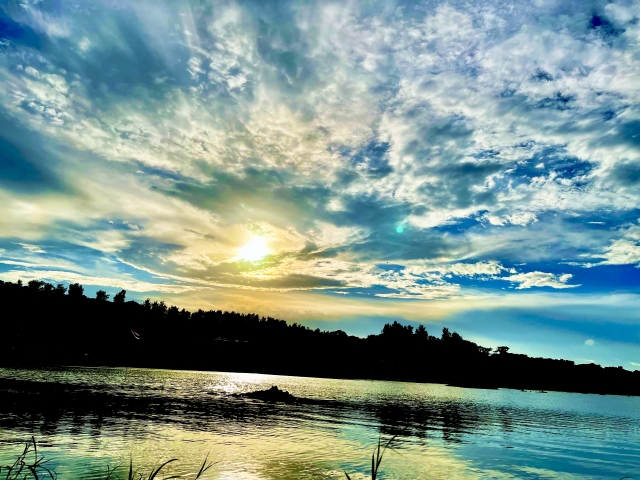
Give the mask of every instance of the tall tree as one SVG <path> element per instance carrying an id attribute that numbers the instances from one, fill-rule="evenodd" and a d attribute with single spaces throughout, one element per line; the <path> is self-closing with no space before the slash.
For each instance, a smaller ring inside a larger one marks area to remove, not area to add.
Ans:
<path id="1" fill-rule="evenodd" d="M 99 301 L 108 301 L 110 295 L 106 293 L 107 292 L 103 290 L 99 290 L 96 294 L 96 299 Z"/>
<path id="2" fill-rule="evenodd" d="M 422 323 L 417 329 L 416 329 L 414 334 L 417 339 L 421 341 L 425 341 L 428 340 L 428 332 Z"/>
<path id="3" fill-rule="evenodd" d="M 124 304 L 125 302 L 126 294 L 126 290 L 121 290 L 119 293 L 115 294 L 113 301 L 116 304 Z"/>
<path id="4" fill-rule="evenodd" d="M 75 298 L 83 297 L 84 295 L 84 290 L 83 286 L 78 283 L 73 283 L 75 284 L 70 284 L 68 290 L 68 295 Z"/>
<path id="5" fill-rule="evenodd" d="M 31 290 L 35 291 L 39 291 L 43 289 L 44 283 L 43 281 L 36 280 L 32 280 L 28 282 L 28 288 Z"/>
<path id="6" fill-rule="evenodd" d="M 444 327 L 442 333 L 442 337 L 441 335 L 442 340 L 450 340 L 452 335 L 451 334 L 448 328 Z"/>

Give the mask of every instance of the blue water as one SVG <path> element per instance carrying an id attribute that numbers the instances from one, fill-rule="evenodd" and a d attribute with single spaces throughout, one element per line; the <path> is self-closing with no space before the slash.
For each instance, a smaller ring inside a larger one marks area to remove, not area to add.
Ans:
<path id="1" fill-rule="evenodd" d="M 108 465 L 128 464 L 130 457 L 142 471 L 166 459 L 179 458 L 168 473 L 186 475 L 195 471 L 207 454 L 216 464 L 204 478 L 260 480 L 344 478 L 344 470 L 354 479 L 370 478 L 370 456 L 378 439 L 395 437 L 394 448 L 385 454 L 379 479 L 520 478 L 640 478 L 640 398 L 577 394 L 465 389 L 441 385 L 375 381 L 356 381 L 229 373 L 165 371 L 167 370 L 78 368 L 42 370 L 0 369 L 0 377 L 66 385 L 66 392 L 33 393 L 0 391 L 0 465 L 5 465 L 20 451 L 20 444 L 33 435 L 61 479 L 103 479 Z M 313 402 L 306 404 L 272 404 L 236 397 L 231 394 L 267 388 L 274 385 Z"/>

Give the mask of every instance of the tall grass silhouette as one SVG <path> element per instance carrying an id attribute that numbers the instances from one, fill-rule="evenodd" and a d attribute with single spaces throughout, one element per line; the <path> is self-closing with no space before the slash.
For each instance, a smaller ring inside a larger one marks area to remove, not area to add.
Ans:
<path id="1" fill-rule="evenodd" d="M 395 436 L 390 439 L 383 446 L 381 437 L 378 441 L 378 444 L 373 453 L 371 459 L 371 480 L 377 480 L 380 467 L 385 453 L 387 449 L 392 449 L 391 445 L 396 438 Z M 346 478 L 349 480 L 352 480 L 348 473 L 345 471 Z"/>
<path id="2" fill-rule="evenodd" d="M 13 464 L 0 469 L 0 474 L 4 475 L 4 480 L 22 480 L 32 478 L 36 480 L 45 479 L 47 476 L 53 480 L 57 478 L 56 473 L 44 465 L 48 462 L 43 456 L 39 456 L 36 442 L 34 437 L 31 437 L 30 441 L 26 444 L 22 453 L 18 456 Z M 31 460 L 28 458 L 34 458 Z"/>
<path id="3" fill-rule="evenodd" d="M 36 440 L 32 436 L 12 465 L 0 467 L 0 480 L 56 480 L 58 476 L 56 472 L 46 466 L 49 461 L 39 454 Z M 128 467 L 123 468 L 119 465 L 115 467 L 107 466 L 107 473 L 103 480 L 156 480 L 167 466 L 179 460 L 173 458 L 146 472 L 134 467 L 133 459 L 130 460 Z M 207 471 L 213 467 L 214 462 L 208 462 L 208 454 L 193 479 L 199 480 Z M 165 480 L 184 478 L 181 476 L 173 475 L 166 477 L 161 477 Z"/>

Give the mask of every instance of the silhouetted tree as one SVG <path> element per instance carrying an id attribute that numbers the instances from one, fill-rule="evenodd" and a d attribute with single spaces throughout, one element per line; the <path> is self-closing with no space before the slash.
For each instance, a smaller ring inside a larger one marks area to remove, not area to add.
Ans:
<path id="1" fill-rule="evenodd" d="M 441 339 L 446 341 L 451 339 L 451 333 L 450 333 L 448 328 L 443 328 Z"/>
<path id="2" fill-rule="evenodd" d="M 488 355 L 491 353 L 492 349 L 490 348 L 479 346 L 477 348 L 479 353 L 482 355 Z"/>
<path id="3" fill-rule="evenodd" d="M 33 291 L 38 291 L 42 289 L 44 285 L 44 282 L 36 280 L 32 280 L 28 282 L 28 288 Z"/>
<path id="4" fill-rule="evenodd" d="M 421 324 L 415 331 L 415 337 L 420 341 L 424 341 L 428 340 L 428 333 L 425 327 Z"/>
<path id="5" fill-rule="evenodd" d="M 117 304 L 121 305 L 125 303 L 126 292 L 125 290 L 121 290 L 119 293 L 115 294 L 113 301 L 116 305 Z"/>
<path id="6" fill-rule="evenodd" d="M 394 320 L 393 324 L 385 324 L 382 331 L 381 336 L 385 337 L 385 338 L 397 341 L 410 338 L 413 334 L 413 326 L 405 326 Z"/>
<path id="7" fill-rule="evenodd" d="M 107 291 L 101 290 L 100 290 L 96 292 L 96 299 L 99 301 L 108 301 L 110 295 L 105 292 Z"/>
<path id="8" fill-rule="evenodd" d="M 70 284 L 68 288 L 68 295 L 75 298 L 83 297 L 84 291 L 84 290 L 83 286 L 78 283 L 73 283 L 75 284 Z"/>
<path id="9" fill-rule="evenodd" d="M 94 299 L 86 299 L 82 286 L 76 283 L 69 286 L 68 293 L 62 284 L 56 286 L 37 280 L 22 289 L 22 283 L 0 282 L 0 303 L 6 308 L 25 306 L 20 312 L 20 321 L 4 323 L 1 339 L 8 348 L 0 348 L 0 365 L 27 362 L 41 365 L 80 364 L 122 364 L 124 352 L 128 365 L 137 366 L 265 373 L 327 377 L 386 379 L 454 384 L 459 386 L 502 387 L 640 395 L 640 371 L 636 374 L 620 368 L 580 365 L 570 361 L 539 358 L 510 353 L 508 347 L 500 346 L 494 351 L 464 339 L 458 333 L 443 329 L 441 338 L 430 336 L 423 324 L 416 328 L 396 322 L 384 325 L 380 334 L 361 338 L 351 336 L 343 331 L 324 331 L 268 317 L 217 310 L 191 312 L 148 299 L 142 304 L 133 301 L 125 302 L 127 292 L 123 290 L 114 296 L 114 304 L 107 301 L 108 295 L 101 289 Z M 29 355 L 15 355 L 20 351 L 28 351 Z M 172 352 L 168 356 L 157 352 Z"/>

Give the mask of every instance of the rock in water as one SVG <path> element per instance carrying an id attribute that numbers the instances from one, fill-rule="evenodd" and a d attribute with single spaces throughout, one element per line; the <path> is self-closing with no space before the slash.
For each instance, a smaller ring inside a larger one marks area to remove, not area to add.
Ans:
<path id="1" fill-rule="evenodd" d="M 276 386 L 272 386 L 271 388 L 266 390 L 256 391 L 238 395 L 242 397 L 259 399 L 265 401 L 278 402 L 282 402 L 289 403 L 294 402 L 298 399 L 288 392 L 281 390 Z"/>

